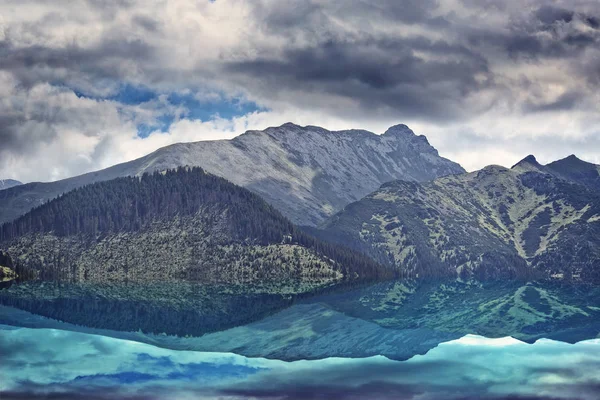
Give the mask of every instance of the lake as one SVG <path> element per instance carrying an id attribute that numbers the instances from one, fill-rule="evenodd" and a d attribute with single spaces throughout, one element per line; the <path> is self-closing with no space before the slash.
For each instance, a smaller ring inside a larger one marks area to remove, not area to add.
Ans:
<path id="1" fill-rule="evenodd" d="M 101 398 L 127 397 L 134 398 L 380 398 L 422 399 L 449 398 L 503 398 L 528 399 L 565 398 L 598 399 L 600 382 L 600 289 L 593 285 L 521 281 L 481 282 L 405 280 L 355 286 L 321 288 L 318 294 L 309 296 L 303 288 L 290 283 L 279 287 L 237 287 L 221 285 L 206 286 L 187 282 L 119 283 L 26 282 L 0 290 L 1 391 L 8 398 L 43 398 L 47 396 Z"/>

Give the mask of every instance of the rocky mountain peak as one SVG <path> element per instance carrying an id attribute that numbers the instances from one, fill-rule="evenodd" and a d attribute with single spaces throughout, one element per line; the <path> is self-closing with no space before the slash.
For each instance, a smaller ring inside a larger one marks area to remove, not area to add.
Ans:
<path id="1" fill-rule="evenodd" d="M 407 125 L 403 124 L 398 124 L 388 128 L 384 135 L 394 135 L 406 137 L 413 137 L 417 136 L 415 134 Z"/>
<path id="2" fill-rule="evenodd" d="M 284 128 L 300 128 L 302 127 L 292 122 L 286 122 L 279 127 Z"/>
<path id="3" fill-rule="evenodd" d="M 262 131 L 256 130 L 248 131 L 241 135 L 241 137 L 254 133 L 255 134 L 269 134 L 275 136 L 277 136 L 283 133 L 290 132 L 294 132 L 306 130 L 304 128 L 298 125 L 291 122 L 287 122 L 279 126 L 275 126 L 269 127 Z"/>
<path id="4" fill-rule="evenodd" d="M 535 171 L 539 172 L 543 171 L 543 166 L 539 163 L 534 155 L 529 155 L 511 167 L 512 170 L 519 172 L 528 172 Z"/>
<path id="5" fill-rule="evenodd" d="M 550 173 L 561 178 L 582 184 L 596 190 L 600 190 L 600 165 L 598 165 L 584 161 L 574 155 L 571 155 L 563 159 L 551 163 L 546 166 L 546 170 Z"/>
<path id="6" fill-rule="evenodd" d="M 549 164 L 548 167 L 564 168 L 568 169 L 579 168 L 587 168 L 595 166 L 594 164 L 585 161 L 577 157 L 576 155 L 572 154 L 565 158 L 556 161 Z"/>
<path id="7" fill-rule="evenodd" d="M 535 167 L 541 166 L 538 162 L 535 156 L 530 154 L 516 164 L 512 167 L 514 169 L 515 167 L 528 165 L 533 166 L 537 166 Z"/>

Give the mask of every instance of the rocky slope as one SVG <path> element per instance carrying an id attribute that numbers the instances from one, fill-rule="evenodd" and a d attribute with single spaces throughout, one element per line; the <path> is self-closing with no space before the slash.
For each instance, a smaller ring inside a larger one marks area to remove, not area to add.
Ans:
<path id="1" fill-rule="evenodd" d="M 531 155 L 510 169 L 498 166 L 490 166 L 473 173 L 444 177 L 428 183 L 397 181 L 385 184 L 378 190 L 358 202 L 352 204 L 323 224 L 323 232 L 314 231 L 331 240 L 342 242 L 410 275 L 474 274 L 482 278 L 535 274 L 539 273 L 556 277 L 600 280 L 600 194 L 595 188 L 595 180 L 572 173 L 572 159 L 565 168 L 564 161 L 541 167 Z"/>
<path id="2" fill-rule="evenodd" d="M 178 279 L 236 284 L 295 281 L 322 284 L 338 282 L 344 279 L 375 278 L 386 271 L 366 257 L 317 240 L 301 231 L 257 195 L 195 167 L 145 174 L 141 178 L 131 177 L 93 184 L 70 192 L 0 227 L 0 249 L 6 250 L 21 269 L 37 271 L 40 278 L 79 281 L 160 281 Z"/>
<path id="3" fill-rule="evenodd" d="M 543 172 L 574 183 L 582 184 L 593 190 L 600 190 L 600 165 L 598 165 L 581 160 L 574 155 L 565 158 L 546 165 L 542 165 L 538 163 L 534 156 L 530 155 L 512 168 L 530 169 Z"/>
<path id="4" fill-rule="evenodd" d="M 9 189 L 9 188 L 21 185 L 23 184 L 19 181 L 11 179 L 0 179 L 0 190 Z"/>
<path id="5" fill-rule="evenodd" d="M 138 176 L 144 173 L 184 166 L 200 166 L 208 172 L 223 177 L 260 195 L 294 222 L 303 225 L 316 225 L 348 204 L 361 198 L 379 187 L 382 183 L 398 179 L 410 181 L 426 181 L 442 176 L 465 172 L 459 165 L 441 157 L 424 136 L 417 136 L 408 127 L 401 125 L 391 127 L 383 136 L 362 130 L 330 131 L 314 126 L 301 127 L 290 123 L 260 131 L 249 131 L 231 140 L 209 141 L 178 144 L 166 147 L 139 159 L 100 171 L 50 183 L 33 183 L 0 192 L 0 223 L 10 221 L 44 202 L 70 190 L 91 183 L 126 176 Z"/>

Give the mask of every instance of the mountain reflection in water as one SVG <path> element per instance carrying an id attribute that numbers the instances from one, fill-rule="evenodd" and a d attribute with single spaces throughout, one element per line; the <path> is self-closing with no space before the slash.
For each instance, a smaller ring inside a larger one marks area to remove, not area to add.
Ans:
<path id="1" fill-rule="evenodd" d="M 221 352 L 230 352 L 250 357 L 262 357 L 287 361 L 336 357 L 369 357 L 381 355 L 394 360 L 406 360 L 417 354 L 424 354 L 439 344 L 473 334 L 492 338 L 511 337 L 531 343 L 544 338 L 570 343 L 597 338 L 600 331 L 600 289 L 590 285 L 572 285 L 556 282 L 528 282 L 393 281 L 355 288 L 330 288 L 315 296 L 298 295 L 299 287 L 254 287 L 208 286 L 182 282 L 146 284 L 76 284 L 61 282 L 32 282 L 17 284 L 0 291 L 0 323 L 27 328 L 50 328 L 99 334 L 142 342 L 169 349 Z"/>

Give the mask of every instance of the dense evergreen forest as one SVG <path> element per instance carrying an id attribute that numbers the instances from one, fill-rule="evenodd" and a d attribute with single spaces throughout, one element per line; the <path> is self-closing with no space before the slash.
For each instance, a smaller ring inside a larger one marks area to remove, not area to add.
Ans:
<path id="1" fill-rule="evenodd" d="M 250 238 L 264 244 L 280 241 L 284 232 L 293 232 L 293 225 L 258 196 L 223 179 L 206 173 L 201 168 L 195 167 L 167 171 L 163 173 L 146 174 L 141 177 L 127 177 L 94 184 L 76 189 L 31 211 L 13 222 L 4 224 L 0 232 L 0 240 L 4 241 L 31 233 L 52 233 L 58 236 L 84 235 L 95 237 L 110 233 L 129 231 L 138 231 L 152 220 L 193 215 L 206 206 L 213 207 L 213 211 L 222 211 L 227 210 L 235 224 L 229 226 L 231 239 Z"/>
<path id="2" fill-rule="evenodd" d="M 210 260 L 218 264 L 217 256 L 232 257 L 244 264 L 260 267 L 263 259 L 268 259 L 272 270 L 275 258 L 283 252 L 283 245 L 294 249 L 281 256 L 289 263 L 295 264 L 291 274 L 306 275 L 301 269 L 323 270 L 325 263 L 346 278 L 386 278 L 390 272 L 368 258 L 345 248 L 319 240 L 299 229 L 260 197 L 223 179 L 207 173 L 198 167 L 188 168 L 183 167 L 179 169 L 97 183 L 76 189 L 42 205 L 12 222 L 4 224 L 0 229 L 0 247 L 9 250 L 12 256 L 23 259 L 29 267 L 48 273 L 50 264 L 64 275 L 66 268 L 72 276 L 81 262 L 80 254 L 86 253 L 89 262 L 92 249 L 96 259 L 91 258 L 91 263 L 104 264 L 105 258 L 119 257 L 115 252 L 130 252 L 126 261 L 119 261 L 119 265 L 145 261 L 135 259 L 132 236 L 142 240 L 136 234 L 143 233 L 158 242 L 171 231 L 171 240 L 181 253 L 193 253 L 195 267 L 185 266 L 186 273 L 179 272 L 180 277 L 198 277 L 203 275 L 198 266 L 198 259 Z M 42 248 L 43 257 L 33 254 L 31 248 Z M 152 257 L 147 251 L 138 251 L 139 258 Z M 125 238 L 115 247 L 115 238 Z M 50 247 L 62 247 L 64 250 L 49 250 Z M 112 251 L 108 252 L 106 243 L 110 243 Z M 308 250 L 312 258 L 307 258 Z"/>

